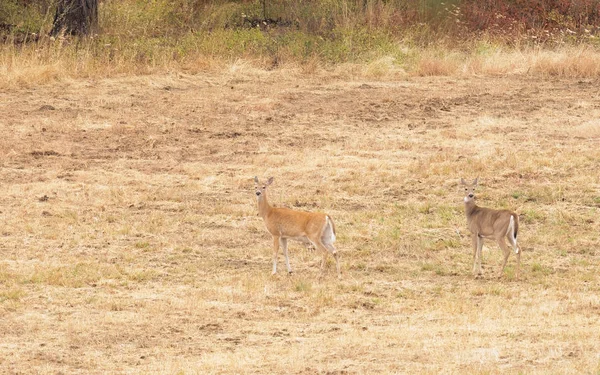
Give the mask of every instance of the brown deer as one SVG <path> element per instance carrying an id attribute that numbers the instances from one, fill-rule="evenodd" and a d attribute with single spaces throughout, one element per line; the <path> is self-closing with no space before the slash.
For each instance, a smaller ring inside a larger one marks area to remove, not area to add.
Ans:
<path id="1" fill-rule="evenodd" d="M 254 177 L 259 213 L 263 219 L 267 229 L 273 237 L 273 267 L 272 274 L 276 274 L 277 268 L 278 254 L 280 244 L 283 249 L 288 273 L 292 272 L 289 261 L 288 250 L 287 243 L 288 239 L 312 243 L 316 249 L 322 251 L 321 273 L 323 274 L 327 253 L 330 252 L 335 259 L 338 278 L 341 278 L 341 274 L 339 260 L 339 256 L 336 249 L 333 244 L 336 239 L 335 225 L 331 217 L 323 213 L 314 213 L 294 210 L 286 208 L 276 208 L 271 206 L 268 202 L 266 192 L 268 186 L 272 184 L 274 178 L 271 177 L 261 186 L 257 177 Z"/>
<path id="2" fill-rule="evenodd" d="M 517 264 L 516 277 L 519 278 L 521 249 L 517 243 L 517 237 L 519 225 L 519 218 L 517 214 L 509 210 L 497 210 L 488 208 L 480 207 L 475 204 L 475 198 L 474 191 L 478 183 L 478 177 L 470 185 L 461 177 L 461 185 L 464 186 L 465 192 L 464 202 L 468 228 L 472 234 L 473 254 L 473 274 L 477 277 L 482 276 L 481 262 L 483 242 L 485 238 L 491 238 L 497 241 L 504 254 L 503 262 L 498 277 L 502 277 L 510 252 L 505 240 L 506 237 L 515 252 L 517 259 Z"/>

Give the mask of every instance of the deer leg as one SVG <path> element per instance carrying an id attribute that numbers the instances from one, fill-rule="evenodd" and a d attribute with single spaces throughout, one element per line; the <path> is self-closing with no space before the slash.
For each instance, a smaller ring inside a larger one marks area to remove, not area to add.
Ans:
<path id="1" fill-rule="evenodd" d="M 472 271 L 474 275 L 477 275 L 477 270 L 476 265 L 478 249 L 478 237 L 476 234 L 472 234 L 472 238 L 473 256 L 473 267 Z"/>
<path id="2" fill-rule="evenodd" d="M 519 279 L 520 279 L 520 262 L 521 252 L 520 248 L 518 248 L 518 252 L 516 254 L 517 259 L 517 263 L 516 278 Z"/>
<path id="3" fill-rule="evenodd" d="M 503 252 L 504 258 L 503 257 L 503 262 L 498 275 L 498 278 L 501 278 L 503 276 L 503 272 L 510 254 L 510 250 L 506 244 L 504 237 L 499 238 L 497 241 Z"/>
<path id="4" fill-rule="evenodd" d="M 333 244 L 329 243 L 330 244 L 325 244 L 325 245 L 332 254 L 334 256 L 336 263 L 336 268 L 338 276 L 338 279 L 341 279 L 341 273 L 339 261 L 339 255 L 336 249 Z"/>
<path id="5" fill-rule="evenodd" d="M 472 239 L 474 251 L 473 256 L 473 273 L 476 278 L 482 275 L 481 259 L 482 255 L 483 239 L 476 234 L 472 234 Z"/>
<path id="6" fill-rule="evenodd" d="M 291 274 L 292 272 L 289 260 L 288 251 L 288 245 L 287 238 L 280 238 L 279 243 L 280 241 L 280 244 L 283 249 L 284 254 L 286 263 L 287 272 Z"/>
<path id="7" fill-rule="evenodd" d="M 484 242 L 484 241 L 483 237 L 477 236 L 478 246 L 477 245 L 477 250 L 478 256 L 477 254 L 478 262 L 478 275 L 481 276 L 482 274 L 482 250 Z"/>
<path id="8" fill-rule="evenodd" d="M 324 269 L 328 250 L 326 246 L 324 245 L 319 237 L 315 237 L 317 238 L 309 238 L 310 240 L 316 248 L 322 252 L 321 271 L 321 275 L 325 274 L 324 273 Z"/>
<path id="9" fill-rule="evenodd" d="M 509 242 L 515 252 L 517 260 L 516 277 L 518 280 L 520 277 L 520 262 L 521 250 L 517 243 L 516 239 L 514 239 L 510 233 L 507 236 Z"/>
<path id="10" fill-rule="evenodd" d="M 302 240 L 301 241 L 305 247 L 308 251 L 314 252 L 315 248 L 314 244 L 312 244 L 312 242 L 306 238 Z"/>
<path id="11" fill-rule="evenodd" d="M 279 246 L 279 238 L 278 236 L 274 236 L 273 239 L 273 248 L 274 246 L 273 255 L 273 266 L 272 275 L 276 274 L 277 270 L 277 265 Z"/>

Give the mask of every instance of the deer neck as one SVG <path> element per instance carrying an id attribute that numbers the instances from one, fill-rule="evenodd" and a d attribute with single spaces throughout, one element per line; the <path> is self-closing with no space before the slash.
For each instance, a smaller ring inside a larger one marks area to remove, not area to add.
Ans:
<path id="1" fill-rule="evenodd" d="M 465 211 L 468 221 L 470 218 L 477 209 L 479 207 L 475 204 L 474 200 L 469 200 L 471 201 L 465 202 Z"/>
<path id="2" fill-rule="evenodd" d="M 264 218 L 268 216 L 268 215 L 272 209 L 272 208 L 269 204 L 267 198 L 266 191 L 259 197 L 258 202 L 259 215 Z"/>

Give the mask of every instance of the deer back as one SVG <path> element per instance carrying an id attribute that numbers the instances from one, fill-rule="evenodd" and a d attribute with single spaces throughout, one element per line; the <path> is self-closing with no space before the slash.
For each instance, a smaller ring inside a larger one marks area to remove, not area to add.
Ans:
<path id="1" fill-rule="evenodd" d="M 498 210 L 476 206 L 469 212 L 467 212 L 467 217 L 468 227 L 470 231 L 483 237 L 501 237 L 506 235 L 510 221 L 510 217 L 517 214 L 509 210 Z"/>
<path id="2" fill-rule="evenodd" d="M 316 213 L 292 210 L 287 208 L 273 208 L 269 214 L 264 218 L 268 231 L 273 235 L 288 237 L 299 237 L 306 236 L 313 233 L 319 233 L 324 227 L 326 223 L 326 215 L 322 213 Z"/>

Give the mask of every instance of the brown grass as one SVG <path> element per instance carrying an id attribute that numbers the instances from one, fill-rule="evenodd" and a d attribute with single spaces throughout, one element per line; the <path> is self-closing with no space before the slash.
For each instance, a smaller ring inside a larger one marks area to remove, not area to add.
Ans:
<path id="1" fill-rule="evenodd" d="M 540 77 L 573 78 L 600 78 L 600 53 L 595 47 L 588 45 L 567 46 L 553 49 L 528 47 L 518 48 L 509 48 L 483 40 L 471 44 L 467 50 L 455 49 L 444 46 L 425 48 L 413 47 L 399 43 L 396 53 L 376 53 L 366 62 L 348 62 L 341 64 L 331 64 L 315 56 L 305 60 L 283 54 L 278 55 L 277 65 L 273 66 L 273 59 L 259 54 L 236 58 L 224 56 L 207 55 L 202 51 L 191 52 L 185 59 L 175 59 L 170 50 L 158 51 L 150 63 L 145 60 L 137 61 L 135 56 L 131 56 L 135 48 L 127 50 L 102 53 L 93 52 L 93 44 L 77 47 L 64 41 L 34 43 L 18 48 L 8 44 L 0 45 L 0 88 L 30 87 L 81 78 L 106 77 L 147 74 L 163 74 L 172 72 L 201 73 L 221 73 L 238 70 L 239 66 L 265 70 L 299 71 L 306 75 L 322 74 L 347 78 L 397 79 L 409 76 L 526 75 Z"/>
<path id="2" fill-rule="evenodd" d="M 217 73 L 156 75 L 66 80 L 44 85 L 3 84 L 1 94 L 0 142 L 2 190 L 0 194 L 0 368 L 9 373 L 378 373 L 595 373 L 600 371 L 598 320 L 600 283 L 598 262 L 600 189 L 597 85 L 594 79 L 537 75 L 421 77 L 407 76 L 384 59 L 373 66 L 331 70 L 314 65 L 310 76 L 295 67 L 266 71 L 240 61 Z M 332 262 L 324 279 L 318 279 L 320 256 L 295 244 L 290 245 L 293 274 L 270 277 L 271 240 L 256 212 L 252 176 L 275 176 L 271 203 L 313 211 L 324 210 L 336 219 L 344 278 L 338 282 Z M 514 256 L 503 280 L 492 279 L 502 253 L 492 244 L 484 249 L 484 280 L 474 280 L 470 274 L 471 257 L 458 181 L 479 175 L 482 183 L 478 199 L 482 205 L 515 209 L 521 214 L 522 280 L 514 280 Z"/>

